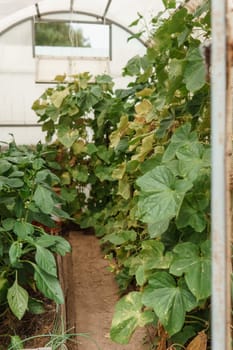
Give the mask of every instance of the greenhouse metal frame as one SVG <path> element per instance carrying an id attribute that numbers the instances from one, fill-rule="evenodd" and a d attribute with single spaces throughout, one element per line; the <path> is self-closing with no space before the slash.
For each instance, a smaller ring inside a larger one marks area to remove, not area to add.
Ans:
<path id="1" fill-rule="evenodd" d="M 231 183 L 232 175 L 232 75 L 233 53 L 233 6 L 231 0 L 211 0 L 212 39 L 211 50 L 211 60 L 212 64 L 211 77 L 211 107 L 212 111 L 211 115 L 212 129 L 211 133 L 212 143 L 212 174 L 211 195 L 212 207 L 211 211 L 212 215 L 212 301 L 211 305 L 212 309 L 211 325 L 212 329 L 212 350 L 228 350 L 232 349 L 231 340 L 231 295 L 230 291 L 231 275 L 231 264 L 232 224 L 232 197 L 231 199 L 232 187 Z M 40 15 L 40 2 L 32 1 L 33 6 L 23 14 L 24 9 L 18 12 L 15 18 L 9 16 L 9 23 L 5 17 L 0 18 L 0 35 L 10 28 L 35 15 Z M 108 13 L 112 1 L 107 1 L 105 9 L 102 17 L 108 23 L 113 23 L 133 34 L 125 25 L 108 18 Z M 93 13 L 83 11 L 80 8 L 79 13 L 84 14 L 95 15 Z M 70 0 L 70 12 L 73 8 L 73 0 Z M 34 12 L 32 15 L 32 8 Z"/>
<path id="2" fill-rule="evenodd" d="M 211 99 L 212 113 L 212 185 L 211 189 L 212 193 L 212 346 L 213 350 L 223 349 L 227 350 L 231 349 L 230 323 L 231 317 L 230 284 L 232 230 L 231 225 L 232 218 L 230 181 L 232 169 L 232 80 L 231 72 L 232 68 L 232 5 L 230 1 L 224 1 L 212 0 L 212 95 Z"/>

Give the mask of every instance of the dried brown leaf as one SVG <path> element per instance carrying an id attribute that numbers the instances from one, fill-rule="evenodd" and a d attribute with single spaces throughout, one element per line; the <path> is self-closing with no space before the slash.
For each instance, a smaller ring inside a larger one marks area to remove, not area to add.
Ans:
<path id="1" fill-rule="evenodd" d="M 186 350 L 206 350 L 207 348 L 207 336 L 204 331 L 202 331 L 190 342 Z"/>

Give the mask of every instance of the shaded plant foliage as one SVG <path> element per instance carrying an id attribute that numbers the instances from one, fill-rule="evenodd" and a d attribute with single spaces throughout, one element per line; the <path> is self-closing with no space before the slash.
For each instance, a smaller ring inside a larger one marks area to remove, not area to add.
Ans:
<path id="1" fill-rule="evenodd" d="M 124 76 L 130 76 L 132 80 L 127 88 L 114 91 L 111 79 L 105 75 L 97 77 L 92 84 L 87 73 L 73 77 L 73 81 L 69 83 L 62 81 L 53 89 L 49 89 L 34 103 L 33 108 L 38 115 L 49 140 L 56 134 L 56 143 L 49 146 L 64 157 L 56 160 L 57 174 L 63 179 L 62 193 L 70 202 L 72 214 L 82 228 L 94 227 L 97 237 L 100 237 L 123 296 L 116 307 L 110 334 L 113 340 L 122 344 L 127 343 L 137 326 L 161 324 L 167 333 L 166 344 L 177 349 L 188 344 L 192 338 L 199 340 L 198 333 L 208 335 L 209 327 L 210 267 L 210 102 L 209 69 L 203 47 L 210 38 L 210 23 L 209 4 L 207 0 L 191 14 L 185 6 L 176 7 L 176 1 L 164 1 L 165 11 L 152 19 L 152 26 L 146 54 L 142 57 L 138 56 L 132 58 L 122 72 Z M 88 196 L 84 195 L 83 187 L 90 186 Z M 92 138 L 88 138 L 89 127 L 92 131 Z M 127 293 L 129 286 L 135 290 Z"/>
<path id="2" fill-rule="evenodd" d="M 2 149 L 0 155 L 0 309 L 2 318 L 10 310 L 20 321 L 26 312 L 39 313 L 43 312 L 43 303 L 33 297 L 36 291 L 60 304 L 64 302 L 63 295 L 57 276 L 57 268 L 55 254 L 65 255 L 70 249 L 69 243 L 63 237 L 51 235 L 45 231 L 55 227 L 54 216 L 69 219 L 69 215 L 59 208 L 62 200 L 53 190 L 53 186 L 59 183 L 59 179 L 47 168 L 42 156 L 43 150 L 42 145 L 38 144 L 36 148 L 32 150 L 25 147 L 18 147 L 13 140 L 7 147 Z"/>

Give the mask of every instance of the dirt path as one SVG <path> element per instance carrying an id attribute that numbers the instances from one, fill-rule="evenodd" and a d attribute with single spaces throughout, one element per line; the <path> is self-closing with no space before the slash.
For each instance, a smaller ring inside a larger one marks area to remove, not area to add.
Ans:
<path id="1" fill-rule="evenodd" d="M 69 238 L 72 248 L 72 252 L 65 260 L 63 264 L 64 273 L 69 278 L 65 282 L 66 298 L 67 328 L 75 327 L 76 332 L 89 333 L 91 338 L 95 340 L 101 350 L 149 350 L 149 345 L 143 345 L 143 340 L 146 332 L 142 329 L 136 332 L 128 345 L 120 345 L 111 341 L 109 337 L 109 332 L 115 303 L 118 299 L 117 290 L 117 285 L 112 275 L 106 268 L 108 264 L 104 259 L 100 249 L 98 240 L 95 236 L 84 234 L 81 232 L 70 232 Z M 74 346 L 74 350 L 97 350 L 98 348 L 90 339 L 86 339 L 82 337 L 78 337 L 79 345 Z"/>

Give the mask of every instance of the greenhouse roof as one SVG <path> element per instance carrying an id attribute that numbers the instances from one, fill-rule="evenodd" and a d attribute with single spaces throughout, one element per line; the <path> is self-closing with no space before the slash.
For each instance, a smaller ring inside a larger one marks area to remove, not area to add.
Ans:
<path id="1" fill-rule="evenodd" d="M 140 13 L 148 21 L 151 17 L 151 16 L 159 11 L 163 8 L 162 0 L 153 1 L 153 0 L 105 0 L 19 0 L 0 0 L 0 33 L 30 17 L 39 16 L 43 16 L 43 14 L 56 13 L 62 12 L 79 13 L 94 16 L 99 19 L 111 21 L 119 24 L 127 29 L 131 22 L 135 20 Z"/>

